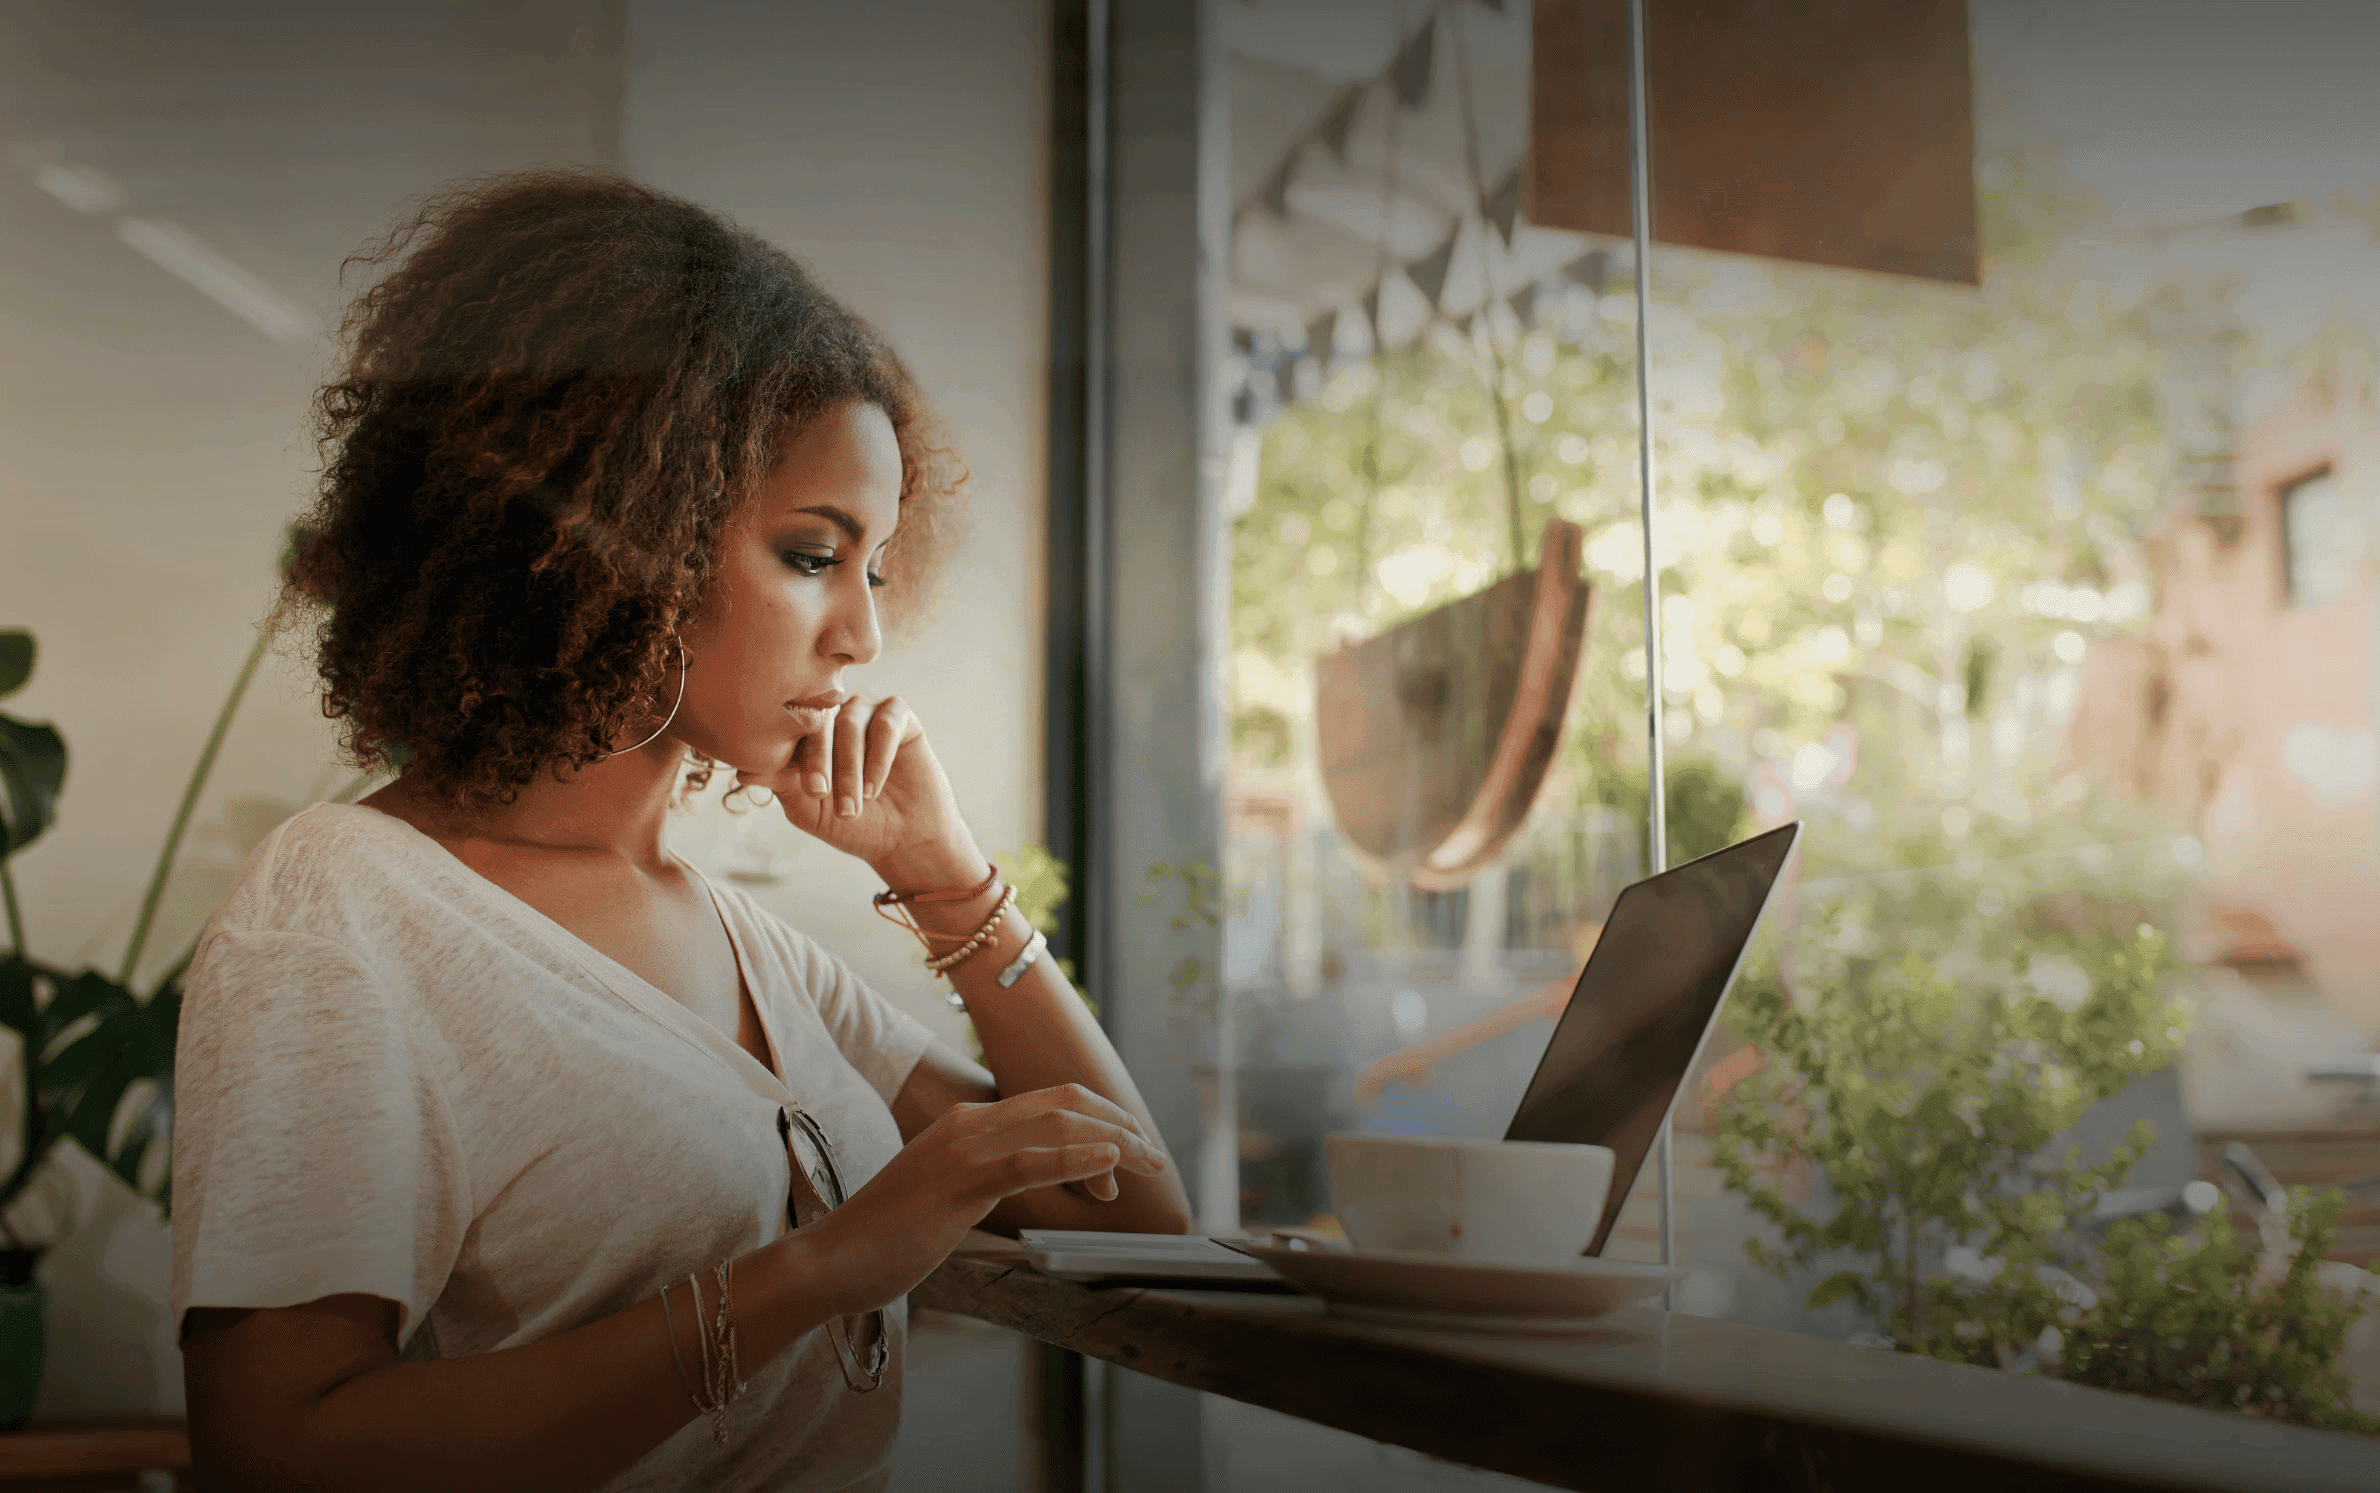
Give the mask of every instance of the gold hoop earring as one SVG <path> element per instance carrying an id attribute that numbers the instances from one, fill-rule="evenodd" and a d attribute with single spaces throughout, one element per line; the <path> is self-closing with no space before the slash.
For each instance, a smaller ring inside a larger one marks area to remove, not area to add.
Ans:
<path id="1" fill-rule="evenodd" d="M 680 681 L 676 699 L 669 714 L 659 728 L 645 739 L 629 748 L 618 749 L 604 754 L 606 758 L 637 750 L 655 740 L 669 728 L 682 704 L 686 680 L 687 666 L 687 654 L 680 640 L 677 644 L 680 671 Z"/>

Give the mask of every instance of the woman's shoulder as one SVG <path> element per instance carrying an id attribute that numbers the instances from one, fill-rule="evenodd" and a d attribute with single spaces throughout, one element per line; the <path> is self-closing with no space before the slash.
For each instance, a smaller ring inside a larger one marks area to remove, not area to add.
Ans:
<path id="1" fill-rule="evenodd" d="M 210 922 L 206 938 L 225 931 L 309 934 L 357 948 L 367 944 L 427 893 L 428 850 L 436 846 L 409 825 L 382 812 L 356 805 L 316 803 L 284 821 L 260 842 Z"/>

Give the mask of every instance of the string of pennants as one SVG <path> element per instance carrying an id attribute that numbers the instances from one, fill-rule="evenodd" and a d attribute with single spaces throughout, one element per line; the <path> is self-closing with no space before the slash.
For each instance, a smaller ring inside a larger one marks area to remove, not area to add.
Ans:
<path id="1" fill-rule="evenodd" d="M 1503 0 L 1441 0 L 1398 45 L 1383 73 L 1345 86 L 1303 133 L 1293 140 L 1257 190 L 1234 211 L 1235 222 L 1257 211 L 1284 222 L 1293 216 L 1289 192 L 1310 151 L 1324 151 L 1342 168 L 1349 166 L 1350 144 L 1366 96 L 1387 89 L 1394 107 L 1413 114 L 1427 107 L 1436 78 L 1440 22 L 1460 4 L 1478 4 L 1501 15 L 1507 10 Z M 1508 253 L 1522 218 L 1523 168 L 1516 163 L 1491 189 L 1473 179 L 1478 201 L 1464 205 L 1436 247 L 1411 260 L 1385 259 L 1380 276 L 1355 299 L 1375 350 L 1387 346 L 1379 318 L 1386 276 L 1401 275 L 1427 303 L 1431 321 L 1443 322 L 1467 338 L 1491 297 L 1456 315 L 1445 314 L 1443 302 L 1462 237 L 1471 223 L 1492 227 Z M 1277 375 L 1281 364 L 1301 355 L 1326 364 L 1335 356 L 1340 318 L 1350 307 L 1342 301 L 1305 319 L 1303 348 L 1291 349 L 1246 327 L 1234 329 L 1235 350 L 1257 370 Z M 1612 260 L 1608 250 L 1591 247 L 1547 275 L 1531 275 L 1499 298 L 1521 327 L 1532 325 L 1540 296 L 1549 282 L 1577 284 L 1600 296 Z M 1255 415 L 1256 391 L 1243 387 L 1236 403 L 1244 420 Z"/>
<path id="2" fill-rule="evenodd" d="M 1234 350 L 1245 360 L 1271 371 L 1296 357 L 1309 357 L 1326 364 L 1335 359 L 1336 329 L 1344 308 L 1333 306 L 1306 322 L 1302 347 L 1274 346 L 1272 358 L 1264 358 L 1264 343 L 1272 341 L 1245 327 L 1234 329 Z M 1560 268 L 1554 277 L 1533 277 L 1502 298 L 1518 326 L 1533 326 L 1537 305 L 1550 280 L 1584 287 L 1591 295 L 1600 296 L 1609 275 L 1613 255 L 1601 248 L 1590 250 Z M 1398 267 L 1436 310 L 1455 235 L 1450 235 L 1448 243 L 1419 261 Z M 1372 333 L 1375 349 L 1384 345 L 1378 329 L 1378 286 L 1361 296 L 1359 306 Z M 1464 337 L 1470 337 L 1484 305 L 1455 315 L 1436 318 Z"/>

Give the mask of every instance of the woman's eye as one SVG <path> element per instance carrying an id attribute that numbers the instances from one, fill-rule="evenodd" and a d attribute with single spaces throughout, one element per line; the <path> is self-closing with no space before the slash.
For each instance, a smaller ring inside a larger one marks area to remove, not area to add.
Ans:
<path id="1" fill-rule="evenodd" d="M 889 584 L 886 578 L 880 574 L 870 573 L 867 577 L 868 584 L 872 587 L 881 588 Z"/>
<path id="2" fill-rule="evenodd" d="M 795 551 L 784 553 L 783 560 L 792 568 L 803 575 L 812 576 L 821 575 L 842 562 L 838 559 Z"/>

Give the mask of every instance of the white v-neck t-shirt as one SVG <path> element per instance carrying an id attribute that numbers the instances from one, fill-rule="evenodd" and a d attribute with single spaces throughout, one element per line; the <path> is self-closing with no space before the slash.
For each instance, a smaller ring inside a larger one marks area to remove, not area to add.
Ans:
<path id="1" fill-rule="evenodd" d="M 190 1307 L 272 1308 L 355 1291 L 397 1302 L 401 1361 L 463 1356 L 531 1343 L 621 1311 L 700 1270 L 710 1299 L 712 1262 L 744 1255 L 786 1232 L 791 1161 L 777 1125 L 780 1106 L 797 1105 L 820 1122 L 848 1191 L 857 1191 L 902 1145 L 888 1107 L 931 1041 L 929 1029 L 867 989 L 846 967 L 734 889 L 710 886 L 782 1077 L 671 997 L 474 871 L 411 824 L 363 806 L 315 805 L 270 834 L 209 926 L 187 981 L 175 1070 L 173 1323 Z M 728 1411 L 728 1445 L 716 1444 L 710 1416 L 696 1417 L 603 1488 L 748 1493 L 882 1488 L 898 1418 L 904 1310 L 886 1312 L 893 1355 L 879 1389 L 850 1391 L 830 1335 L 814 1330 L 764 1364 L 742 1364 L 750 1388 Z"/>

